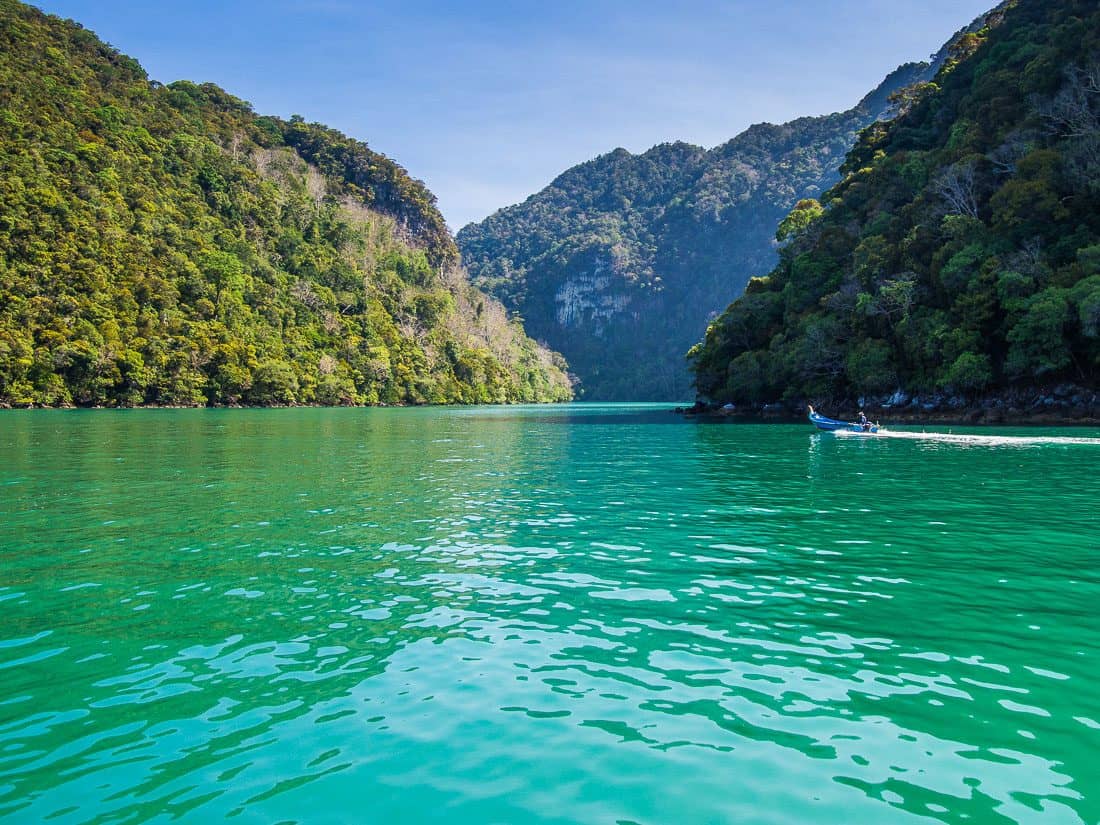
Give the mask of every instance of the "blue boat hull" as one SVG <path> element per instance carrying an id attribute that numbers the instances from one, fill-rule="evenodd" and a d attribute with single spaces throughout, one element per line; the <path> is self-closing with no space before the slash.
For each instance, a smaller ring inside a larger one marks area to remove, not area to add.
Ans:
<path id="1" fill-rule="evenodd" d="M 864 429 L 860 424 L 853 422 L 845 422 L 829 418 L 821 415 L 811 410 L 808 417 L 811 423 L 820 430 L 827 431 L 841 431 L 861 433 L 877 433 L 879 429 L 877 425 L 871 424 L 868 429 Z"/>

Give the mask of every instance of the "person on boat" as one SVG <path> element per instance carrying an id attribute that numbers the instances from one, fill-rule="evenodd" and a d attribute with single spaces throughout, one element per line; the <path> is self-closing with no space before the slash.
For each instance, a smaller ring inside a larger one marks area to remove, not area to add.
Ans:
<path id="1" fill-rule="evenodd" d="M 858 422 L 861 430 L 865 432 L 869 432 L 871 428 L 871 424 L 864 412 L 861 410 L 858 415 Z"/>

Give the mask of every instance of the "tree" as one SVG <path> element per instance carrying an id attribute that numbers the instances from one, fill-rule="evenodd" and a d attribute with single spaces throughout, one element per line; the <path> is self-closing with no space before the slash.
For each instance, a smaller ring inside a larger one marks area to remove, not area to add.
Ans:
<path id="1" fill-rule="evenodd" d="M 857 392 L 883 392 L 898 386 L 898 377 L 893 362 L 891 350 L 887 342 L 876 339 L 868 339 L 859 343 L 850 353 L 847 359 L 846 368 L 849 381 Z"/>
<path id="2" fill-rule="evenodd" d="M 992 383 L 993 375 L 989 357 L 985 354 L 972 352 L 966 352 L 961 354 L 945 372 L 941 384 L 947 390 L 957 392 L 973 392 L 981 389 Z"/>
<path id="3" fill-rule="evenodd" d="M 1065 367 L 1070 361 L 1070 350 L 1064 334 L 1068 315 L 1068 305 L 1064 289 L 1049 288 L 1031 298 L 1023 315 L 1008 332 L 1007 339 L 1010 345 L 1006 361 L 1006 370 L 1011 376 L 1037 378 Z"/>
<path id="4" fill-rule="evenodd" d="M 1063 84 L 1055 96 L 1048 101 L 1036 103 L 1035 108 L 1051 132 L 1066 138 L 1086 138 L 1100 134 L 1100 60 L 1094 60 L 1084 65 L 1068 67 L 1065 71 Z"/>
<path id="5" fill-rule="evenodd" d="M 794 208 L 780 224 L 776 232 L 776 240 L 783 243 L 801 234 L 814 222 L 824 214 L 824 209 L 818 200 L 810 198 L 798 201 Z"/>
<path id="6" fill-rule="evenodd" d="M 966 160 L 949 166 L 933 181 L 933 189 L 946 204 L 950 214 L 963 215 L 973 218 L 978 218 L 978 205 L 975 182 L 976 161 Z"/>
<path id="7" fill-rule="evenodd" d="M 247 396 L 251 403 L 267 406 L 274 405 L 291 405 L 297 402 L 297 396 L 300 388 L 298 379 L 291 365 L 281 360 L 268 360 L 261 363 L 254 372 L 252 387 Z"/>
<path id="8" fill-rule="evenodd" d="M 889 100 L 894 108 L 895 116 L 904 116 L 917 104 L 938 90 L 938 85 L 930 81 L 923 81 L 903 87 L 889 96 Z"/>

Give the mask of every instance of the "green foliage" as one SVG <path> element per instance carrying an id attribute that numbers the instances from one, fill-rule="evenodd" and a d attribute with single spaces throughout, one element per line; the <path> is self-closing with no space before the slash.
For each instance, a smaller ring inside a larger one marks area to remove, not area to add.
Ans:
<path id="1" fill-rule="evenodd" d="M 764 357 L 783 383 L 764 393 L 763 400 L 884 393 L 898 386 L 911 391 L 987 392 L 1007 385 L 1069 380 L 1094 386 L 1100 381 L 1100 190 L 1094 185 L 1100 127 L 1100 9 L 1085 0 L 1022 0 L 1006 4 L 955 44 L 933 84 L 912 92 L 896 119 L 863 132 L 842 169 L 846 177 L 820 199 L 829 206 L 810 232 L 794 236 L 772 273 L 710 325 L 704 340 L 691 351 L 699 394 L 717 401 L 761 400 L 758 365 Z M 752 328 L 771 330 L 769 338 L 742 334 Z M 770 308 L 781 302 L 780 318 Z"/>
<path id="2" fill-rule="evenodd" d="M 774 390 L 773 380 L 768 355 L 758 352 L 744 352 L 731 363 L 727 380 L 727 390 L 731 395 L 745 399 L 751 402 L 758 402 L 767 399 Z"/>
<path id="3" fill-rule="evenodd" d="M 888 391 L 897 385 L 897 377 L 893 364 L 891 349 L 887 342 L 875 339 L 868 339 L 860 342 L 850 351 L 846 363 L 846 375 L 856 393 L 874 393 Z"/>
<path id="4" fill-rule="evenodd" d="M 782 243 L 804 232 L 810 225 L 824 214 L 824 209 L 816 199 L 803 199 L 798 202 L 794 208 L 780 224 L 775 236 L 777 241 Z"/>
<path id="5" fill-rule="evenodd" d="M 0 0 L 0 350 L 0 405 L 393 404 L 563 400 L 571 395 L 562 360 L 531 341 L 497 304 L 472 288 L 457 265 L 457 251 L 429 191 L 391 160 L 321 125 L 256 116 L 248 105 L 211 84 L 152 84 L 138 65 L 79 27 L 11 0 Z M 480 369 L 463 378 L 455 363 L 475 357 Z"/>
<path id="6" fill-rule="evenodd" d="M 1068 304 L 1063 290 L 1051 288 L 1036 295 L 1027 303 L 1025 311 L 1008 332 L 1007 337 L 1009 344 L 1005 365 L 1006 372 L 1013 377 L 1038 376 L 1059 371 L 1070 363 L 1071 353 L 1065 334 L 1067 321 L 1069 320 Z"/>
<path id="7" fill-rule="evenodd" d="M 297 402 L 301 388 L 294 369 L 288 362 L 272 359 L 261 362 L 254 371 L 252 377 L 252 387 L 248 395 L 248 400 L 255 405 L 291 405 Z"/>
<path id="8" fill-rule="evenodd" d="M 963 352 L 955 361 L 945 373 L 942 384 L 944 388 L 954 392 L 968 393 L 982 390 L 992 382 L 993 376 L 989 356 L 983 353 Z"/>
<path id="9" fill-rule="evenodd" d="M 891 109 L 888 94 L 931 73 L 927 64 L 909 64 L 896 71 L 852 110 L 822 117 L 802 118 L 783 125 L 759 124 L 711 151 L 683 143 L 661 144 L 638 156 L 620 149 L 566 171 L 540 193 L 459 232 L 457 240 L 475 281 L 522 315 L 532 335 L 563 352 L 578 375 L 587 399 L 682 399 L 690 394 L 690 380 L 681 355 L 752 275 L 767 272 L 776 263 L 775 227 L 793 209 L 787 231 L 794 236 L 823 212 L 814 199 L 838 180 L 837 166 L 861 129 Z M 800 285 L 792 301 L 810 294 Z M 724 365 L 714 379 L 725 383 Z"/>

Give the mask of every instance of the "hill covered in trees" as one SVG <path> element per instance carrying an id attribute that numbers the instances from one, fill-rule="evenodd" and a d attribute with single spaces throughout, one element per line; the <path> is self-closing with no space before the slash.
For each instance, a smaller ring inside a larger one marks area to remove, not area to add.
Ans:
<path id="1" fill-rule="evenodd" d="M 621 148 L 566 171 L 541 192 L 460 231 L 456 238 L 474 281 L 523 316 L 529 333 L 565 354 L 587 399 L 632 400 L 675 400 L 691 396 L 691 378 L 683 353 L 703 335 L 707 324 L 753 276 L 767 273 L 777 262 L 775 227 L 799 200 L 816 197 L 839 180 L 838 168 L 862 129 L 892 110 L 891 94 L 930 78 L 948 56 L 947 46 L 930 63 L 904 64 L 850 111 L 819 117 L 805 117 L 783 125 L 759 124 L 711 151 L 684 143 L 663 144 L 637 156 Z"/>
<path id="2" fill-rule="evenodd" d="M 398 165 L 363 144 L 317 124 L 255 115 L 249 106 L 212 84 L 156 83 L 134 62 L 80 27 L 12 0 L 0 0 L 0 405 L 120 405 L 458 403 L 563 400 L 572 395 L 561 358 L 532 342 L 497 302 L 470 286 L 432 194 Z"/>
<path id="3" fill-rule="evenodd" d="M 713 402 L 756 403 L 895 395 L 893 403 L 906 403 L 914 393 L 951 402 L 1003 395 L 1039 386 L 1095 389 L 1100 378 L 1100 10 L 1092 0 L 1015 0 L 980 31 L 969 34 L 933 80 L 909 91 L 906 110 L 892 121 L 867 128 L 844 164 L 842 181 L 816 202 L 803 202 L 783 224 L 789 239 L 772 274 L 754 281 L 711 327 L 692 355 L 699 394 Z"/>

